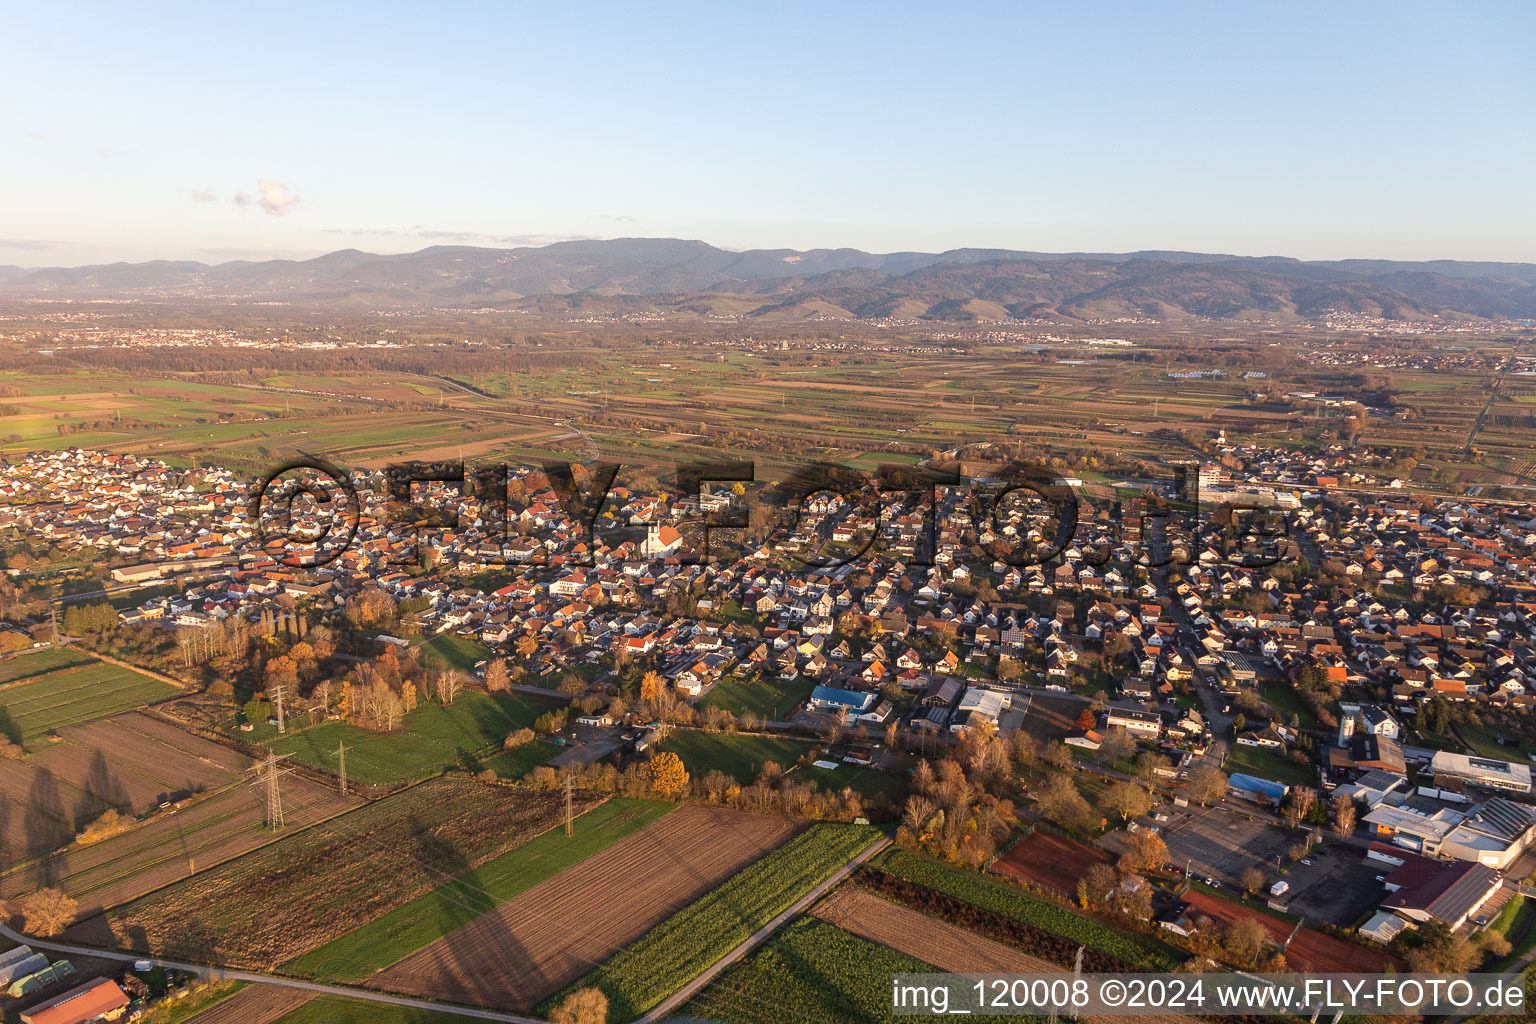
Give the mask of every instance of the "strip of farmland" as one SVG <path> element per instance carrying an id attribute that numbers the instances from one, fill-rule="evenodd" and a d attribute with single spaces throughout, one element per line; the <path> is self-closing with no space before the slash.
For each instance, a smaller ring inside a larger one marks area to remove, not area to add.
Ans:
<path id="1" fill-rule="evenodd" d="M 320 946 L 534 838 L 563 820 L 564 799 L 557 794 L 485 785 L 468 780 L 439 779 L 416 786 L 197 875 L 74 926 L 72 939 L 168 956 L 266 970 Z M 582 811 L 600 801 L 599 797 L 581 792 L 575 805 Z"/>
<path id="2" fill-rule="evenodd" d="M 793 835 L 796 826 L 782 818 L 718 808 L 686 806 L 455 931 L 369 980 L 370 988 L 525 1011 L 577 979 L 641 935 Z"/>
<path id="3" fill-rule="evenodd" d="M 857 888 L 844 887 L 822 901 L 812 911 L 813 915 L 846 931 L 930 963 L 940 970 L 955 973 L 1056 973 L 1063 967 L 897 904 L 893 904 Z M 1192 1018 L 1172 1015 L 1144 1018 L 1152 1024 L 1196 1024 Z M 1087 1024 L 1115 1024 L 1120 1018 L 1087 1016 L 1081 1019 Z"/>

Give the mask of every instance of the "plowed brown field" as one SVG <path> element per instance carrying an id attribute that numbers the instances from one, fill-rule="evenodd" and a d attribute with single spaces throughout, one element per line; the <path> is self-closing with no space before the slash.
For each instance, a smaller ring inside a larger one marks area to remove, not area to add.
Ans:
<path id="1" fill-rule="evenodd" d="M 111 807 L 142 812 L 169 798 L 230 785 L 253 762 L 237 752 L 189 734 L 146 714 L 130 712 L 60 731 L 60 739 L 20 761 L 0 761 L 0 838 L 15 859 L 49 850 L 67 841 L 85 824 Z"/>
<path id="2" fill-rule="evenodd" d="M 245 988 L 229 998 L 189 1018 L 184 1024 L 272 1024 L 315 998 L 315 993 L 287 987 L 262 984 Z"/>
<path id="3" fill-rule="evenodd" d="M 524 1012 L 577 979 L 673 913 L 790 837 L 797 828 L 785 819 L 719 808 L 686 806 L 473 921 L 371 978 L 368 986 L 395 992 Z"/>

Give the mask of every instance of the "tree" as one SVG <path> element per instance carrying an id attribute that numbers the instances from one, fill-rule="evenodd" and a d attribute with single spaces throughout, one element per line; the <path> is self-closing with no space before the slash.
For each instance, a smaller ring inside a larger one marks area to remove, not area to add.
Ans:
<path id="1" fill-rule="evenodd" d="M 599 988 L 590 987 L 576 990 L 553 1009 L 550 1014 L 551 1024 L 605 1024 L 608 1012 L 608 998 Z"/>
<path id="2" fill-rule="evenodd" d="M 1107 810 L 1117 813 L 1124 822 L 1145 814 L 1150 810 L 1153 804 L 1153 798 L 1144 788 L 1132 782 L 1117 782 L 1110 786 L 1104 796 L 1102 806 Z"/>
<path id="3" fill-rule="evenodd" d="M 1136 750 L 1136 740 L 1126 729 L 1117 727 L 1108 731 L 1105 735 L 1099 749 L 1100 754 L 1111 761 L 1121 761 L 1131 756 Z"/>
<path id="4" fill-rule="evenodd" d="M 1134 775 L 1144 786 L 1150 790 L 1154 787 L 1160 770 L 1168 764 L 1154 752 L 1147 751 L 1137 755 L 1133 768 Z"/>
<path id="5" fill-rule="evenodd" d="M 1071 777 L 1067 775 L 1053 775 L 1043 786 L 1037 800 L 1038 811 L 1045 817 L 1070 831 L 1079 831 L 1088 829 L 1094 821 L 1093 810 L 1078 790 Z"/>
<path id="6" fill-rule="evenodd" d="M 1335 829 L 1340 835 L 1348 836 L 1353 834 L 1356 824 L 1356 808 L 1354 802 L 1348 795 L 1342 793 L 1335 795 L 1330 807 Z"/>
<path id="7" fill-rule="evenodd" d="M 1282 809 L 1286 821 L 1293 827 L 1297 827 L 1308 818 L 1316 801 L 1317 792 L 1309 787 L 1293 786 L 1288 795 Z"/>
<path id="8" fill-rule="evenodd" d="M 663 752 L 652 759 L 650 763 L 651 778 L 653 790 L 660 795 L 674 798 L 682 794 L 688 786 L 689 775 L 682 761 L 675 753 Z"/>
<path id="9" fill-rule="evenodd" d="M 1148 829 L 1138 829 L 1127 833 L 1125 841 L 1126 849 L 1119 860 L 1122 869 L 1129 872 L 1144 872 L 1158 869 L 1167 861 L 1168 855 L 1166 844 L 1160 836 Z"/>
<path id="10" fill-rule="evenodd" d="M 1249 967 L 1256 965 L 1262 956 L 1267 945 L 1267 937 L 1262 925 L 1252 917 L 1243 917 L 1233 924 L 1224 937 L 1222 943 L 1223 951 L 1232 962 L 1240 966 Z"/>
<path id="11" fill-rule="evenodd" d="M 1228 777 L 1220 769 L 1207 765 L 1202 765 L 1193 769 L 1189 774 L 1188 788 L 1189 798 L 1194 800 L 1203 807 L 1226 796 L 1228 786 Z"/>
<path id="12" fill-rule="evenodd" d="M 505 659 L 497 657 L 488 663 L 485 670 L 485 682 L 488 692 L 499 692 L 508 690 L 510 685 L 509 673 Z"/>
<path id="13" fill-rule="evenodd" d="M 22 903 L 22 910 L 25 922 L 25 930 L 29 933 L 44 937 L 56 935 L 65 930 L 73 921 L 78 901 L 57 889 L 46 886 L 30 894 Z"/>
<path id="14" fill-rule="evenodd" d="M 1232 732 L 1234 737 L 1241 734 L 1247 728 L 1247 722 L 1246 718 L 1243 714 L 1239 713 L 1234 716 L 1231 725 Z"/>
<path id="15" fill-rule="evenodd" d="M 1110 864 L 1098 863 L 1090 867 L 1084 879 L 1086 885 L 1088 901 L 1092 906 L 1101 906 L 1106 903 L 1110 895 L 1119 883 L 1118 873 Z"/>
<path id="16" fill-rule="evenodd" d="M 1077 716 L 1074 722 L 1074 728 L 1080 731 L 1089 731 L 1094 729 L 1097 723 L 1095 715 L 1090 708 L 1084 707 Z"/>
<path id="17" fill-rule="evenodd" d="M 644 701 L 655 701 L 661 690 L 662 678 L 655 670 L 645 672 L 640 683 L 640 699 Z"/>
<path id="18" fill-rule="evenodd" d="M 1265 879 L 1264 875 L 1257 867 L 1249 867 L 1242 872 L 1239 878 L 1239 884 L 1245 895 L 1251 895 L 1263 887 Z"/>
<path id="19" fill-rule="evenodd" d="M 515 646 L 515 650 L 520 657 L 525 660 L 531 657 L 538 649 L 538 641 L 531 635 L 524 635 L 518 639 Z"/>

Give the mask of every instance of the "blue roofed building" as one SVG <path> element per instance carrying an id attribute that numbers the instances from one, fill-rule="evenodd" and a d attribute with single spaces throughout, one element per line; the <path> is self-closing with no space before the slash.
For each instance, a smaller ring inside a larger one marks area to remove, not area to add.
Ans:
<path id="1" fill-rule="evenodd" d="M 1233 795 L 1256 803 L 1277 806 L 1285 799 L 1290 787 L 1280 783 L 1241 773 L 1235 773 L 1229 776 L 1229 790 Z"/>
<path id="2" fill-rule="evenodd" d="M 845 711 L 851 719 L 862 715 L 873 708 L 878 698 L 878 694 L 871 692 L 855 691 L 819 685 L 813 689 L 808 701 L 808 707 L 813 711 L 833 713 L 840 710 Z"/>

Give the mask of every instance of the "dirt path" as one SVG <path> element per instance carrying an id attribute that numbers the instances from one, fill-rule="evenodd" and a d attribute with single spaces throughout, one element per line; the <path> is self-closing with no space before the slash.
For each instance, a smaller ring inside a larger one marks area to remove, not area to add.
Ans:
<path id="1" fill-rule="evenodd" d="M 370 988 L 479 1005 L 524 1011 L 573 982 L 657 924 L 791 836 L 797 826 L 781 818 L 718 808 L 686 806 L 463 926 L 370 979 Z"/>

